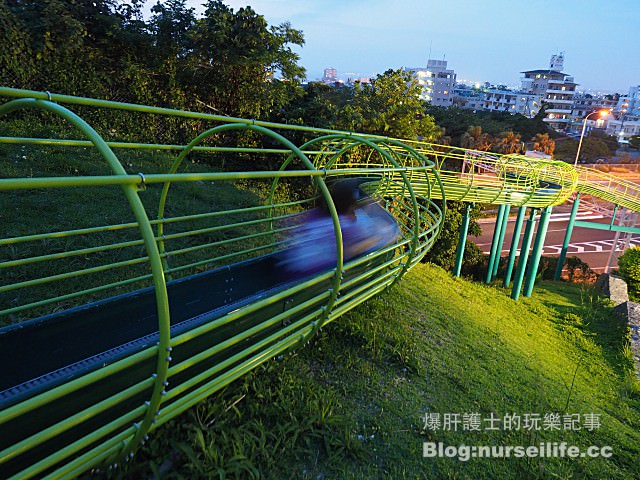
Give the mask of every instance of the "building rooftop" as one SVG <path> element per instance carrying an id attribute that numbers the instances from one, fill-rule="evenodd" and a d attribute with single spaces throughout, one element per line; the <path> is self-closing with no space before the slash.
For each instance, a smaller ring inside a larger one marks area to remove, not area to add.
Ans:
<path id="1" fill-rule="evenodd" d="M 519 73 L 530 73 L 539 74 L 537 73 L 544 74 L 555 74 L 560 75 L 571 76 L 570 74 L 564 73 L 556 70 L 544 69 L 539 69 L 535 70 L 523 71 Z"/>

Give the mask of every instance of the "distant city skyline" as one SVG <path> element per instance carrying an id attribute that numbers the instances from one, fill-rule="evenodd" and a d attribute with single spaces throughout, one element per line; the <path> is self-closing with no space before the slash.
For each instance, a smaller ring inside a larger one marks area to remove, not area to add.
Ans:
<path id="1" fill-rule="evenodd" d="M 374 76 L 389 69 L 426 66 L 428 58 L 447 60 L 450 68 L 456 71 L 459 81 L 482 82 L 519 86 L 522 71 L 547 67 L 551 54 L 565 52 L 565 72 L 573 76 L 582 90 L 625 93 L 630 86 L 640 84 L 640 30 L 634 24 L 640 16 L 640 0 L 590 0 L 559 2 L 549 0 L 469 2 L 464 0 L 450 0 L 443 2 L 368 0 L 316 0 L 312 2 L 294 2 L 290 0 L 223 0 L 235 10 L 249 5 L 272 25 L 289 21 L 292 27 L 303 31 L 306 44 L 301 48 L 296 48 L 302 66 L 306 68 L 308 81 L 321 80 L 325 68 L 334 67 L 340 78 Z M 198 14 L 202 13 L 201 0 L 187 0 Z M 149 8 L 156 2 L 147 2 Z"/>

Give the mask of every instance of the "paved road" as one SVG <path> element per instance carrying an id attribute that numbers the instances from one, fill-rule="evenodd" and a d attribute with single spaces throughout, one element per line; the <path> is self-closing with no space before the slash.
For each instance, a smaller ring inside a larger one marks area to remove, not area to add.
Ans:
<path id="1" fill-rule="evenodd" d="M 608 263 L 615 236 L 615 232 L 575 227 L 573 231 L 571 242 L 568 251 L 567 256 L 577 256 L 585 262 L 595 271 L 599 273 L 603 272 Z M 568 223 L 568 212 L 552 214 L 543 251 L 543 255 L 554 256 L 559 255 Z M 481 249 L 484 253 L 489 254 L 495 222 L 495 219 L 485 219 L 481 221 L 482 233 L 481 237 L 470 237 Z M 512 213 L 509 221 L 502 252 L 502 256 L 508 255 L 512 240 L 515 218 Z M 602 223 L 608 223 L 607 219 L 593 212 L 580 212 L 577 219 Z M 614 268 L 618 265 L 615 259 L 623 252 L 625 241 L 624 234 L 621 234 L 618 243 L 618 247 L 612 264 Z M 640 246 L 640 235 L 633 235 L 630 241 L 630 246 Z M 526 225 L 526 220 L 522 231 Z"/>

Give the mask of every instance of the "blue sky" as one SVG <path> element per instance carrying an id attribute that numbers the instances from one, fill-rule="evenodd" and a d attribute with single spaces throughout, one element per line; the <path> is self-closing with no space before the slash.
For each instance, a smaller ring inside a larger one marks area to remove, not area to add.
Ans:
<path id="1" fill-rule="evenodd" d="M 630 85 L 640 85 L 640 0 L 441 0 L 437 1 L 419 0 L 225 0 L 235 10 L 248 4 L 271 24 L 289 21 L 293 27 L 303 31 L 306 43 L 298 52 L 310 80 L 319 79 L 325 67 L 335 67 L 340 75 L 373 76 L 390 68 L 425 66 L 430 51 L 433 59 L 447 59 L 449 67 L 455 70 L 459 79 L 519 85 L 520 71 L 547 67 L 550 55 L 565 51 L 565 72 L 572 74 L 581 89 L 627 92 Z M 189 0 L 189 4 L 202 11 L 199 0 Z"/>

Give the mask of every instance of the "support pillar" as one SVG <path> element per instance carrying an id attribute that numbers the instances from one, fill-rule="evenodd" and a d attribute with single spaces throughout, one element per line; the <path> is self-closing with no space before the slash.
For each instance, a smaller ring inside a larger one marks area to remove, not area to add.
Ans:
<path id="1" fill-rule="evenodd" d="M 519 207 L 514 229 L 509 256 L 508 258 L 505 276 L 503 286 L 508 287 L 511 282 L 511 278 L 513 271 L 514 264 L 523 224 L 526 211 L 526 207 L 524 206 Z"/>
<path id="2" fill-rule="evenodd" d="M 621 231 L 616 231 L 613 242 L 612 246 L 605 269 L 604 273 L 610 273 L 611 267 L 613 263 L 617 249 L 618 243 L 620 236 Z M 619 205 L 615 204 L 614 209 L 610 225 L 611 226 L 615 225 L 616 216 L 619 209 Z M 624 212 L 619 222 L 620 225 L 624 225 L 625 221 L 625 217 Z"/>
<path id="3" fill-rule="evenodd" d="M 456 277 L 460 277 L 467 237 L 470 220 L 470 211 L 472 207 L 472 204 L 466 204 L 465 213 L 464 213 L 461 227 L 459 240 L 456 253 L 456 257 L 454 269 L 454 274 Z"/>
<path id="4" fill-rule="evenodd" d="M 533 291 L 534 285 L 543 249 L 551 214 L 552 207 L 546 207 L 543 211 L 538 228 L 530 262 L 525 283 L 523 296 L 530 297 Z"/>
<path id="5" fill-rule="evenodd" d="M 497 254 L 493 269 L 492 276 L 494 280 L 497 275 L 503 245 L 508 223 L 511 206 L 508 204 L 505 205 L 505 209 L 500 231 L 498 241 Z"/>
<path id="6" fill-rule="evenodd" d="M 487 284 L 491 283 L 492 278 L 493 274 L 494 263 L 496 262 L 496 255 L 500 256 L 499 255 L 498 248 L 498 241 L 505 211 L 505 205 L 500 205 L 498 211 L 495 227 L 493 235 L 488 268 L 486 278 L 486 282 Z"/>
<path id="7" fill-rule="evenodd" d="M 615 253 L 617 250 L 618 244 L 620 237 L 620 231 L 616 231 L 613 241 L 612 248 L 609 254 L 606 267 L 605 268 L 604 273 L 610 273 L 614 258 L 615 258 Z"/>
<path id="8" fill-rule="evenodd" d="M 564 239 L 561 251 L 559 256 L 555 274 L 554 279 L 556 280 L 560 280 L 566 257 L 567 252 L 575 222 L 575 219 L 578 211 L 580 200 L 580 193 L 577 193 L 576 197 L 573 204 Z"/>
<path id="9" fill-rule="evenodd" d="M 528 218 L 526 226 L 519 258 L 516 271 L 516 275 L 512 289 L 511 298 L 515 300 L 518 300 L 524 277 L 527 262 L 532 241 L 533 231 L 535 227 L 536 217 L 538 209 L 532 207 L 529 219 Z"/>

